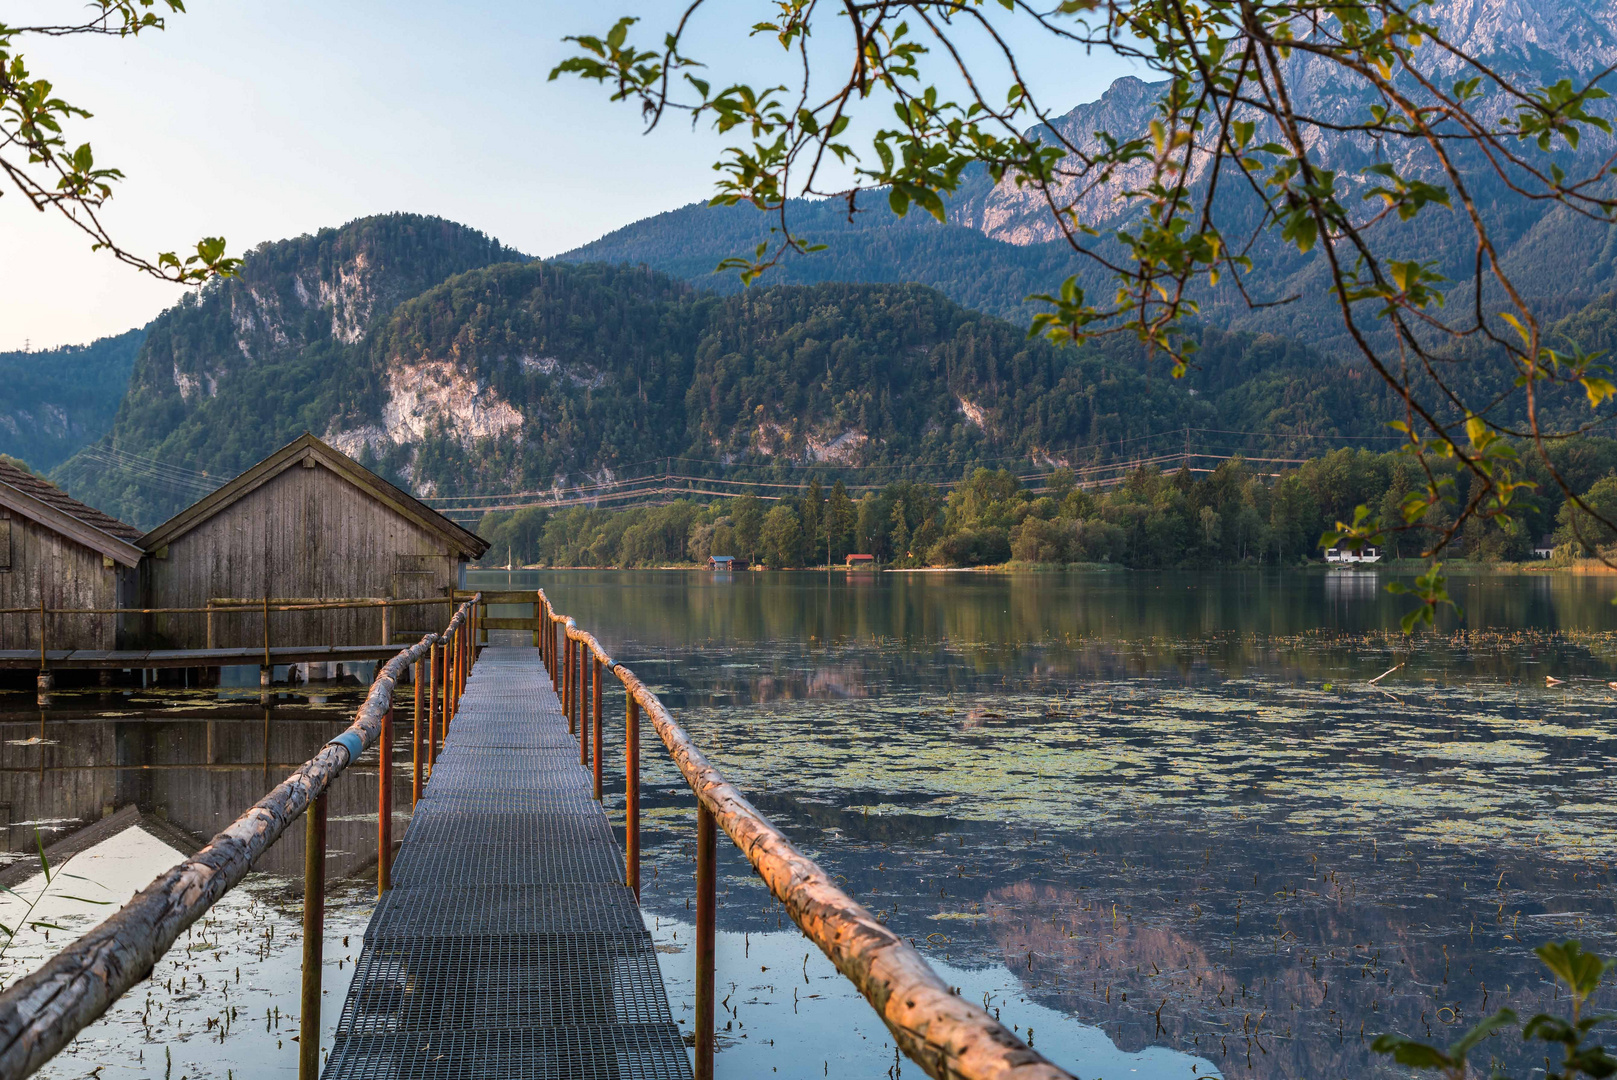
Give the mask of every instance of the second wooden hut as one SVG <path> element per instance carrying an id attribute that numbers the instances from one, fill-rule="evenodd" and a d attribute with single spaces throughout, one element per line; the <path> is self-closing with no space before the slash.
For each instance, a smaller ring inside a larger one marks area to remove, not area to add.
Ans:
<path id="1" fill-rule="evenodd" d="M 143 606 L 213 608 L 211 613 L 151 616 L 145 636 L 149 645 L 178 648 L 262 646 L 265 630 L 262 603 L 349 599 L 436 600 L 436 604 L 399 607 L 275 613 L 268 618 L 271 645 L 374 644 L 412 640 L 445 624 L 462 568 L 486 552 L 488 543 L 310 434 L 304 435 L 141 538 L 147 556 L 140 567 Z"/>

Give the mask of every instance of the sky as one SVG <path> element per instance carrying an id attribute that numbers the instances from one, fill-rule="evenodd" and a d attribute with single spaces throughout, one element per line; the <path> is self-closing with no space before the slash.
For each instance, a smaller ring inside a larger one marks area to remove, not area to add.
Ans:
<path id="1" fill-rule="evenodd" d="M 647 135 L 633 106 L 610 103 L 601 87 L 547 74 L 571 49 L 566 34 L 603 33 L 620 13 L 637 15 L 660 36 L 685 5 L 639 1 L 451 4 L 362 0 L 188 0 L 188 12 L 169 18 L 166 30 L 129 39 L 25 38 L 23 53 L 35 77 L 50 78 L 59 96 L 95 114 L 70 130 L 71 142 L 91 141 L 98 163 L 126 173 L 102 217 L 119 243 L 146 255 L 190 249 L 201 236 L 224 235 L 232 253 L 390 210 L 435 214 L 469 225 L 534 256 L 556 255 L 633 221 L 711 196 L 715 162 L 726 140 L 675 121 Z M 89 248 L 89 240 L 58 218 L 32 210 L 13 189 L 0 189 L 0 351 L 82 343 L 142 325 L 181 297 L 180 287 L 152 280 Z M 792 74 L 773 38 L 749 38 L 744 28 L 771 12 L 768 0 L 710 0 L 694 21 L 688 52 L 710 64 L 712 79 L 783 80 Z M 1063 109 L 1095 98 L 1130 67 L 1118 58 L 1083 55 L 1026 35 L 1021 55 L 1043 100 Z M 83 7 L 59 0 L 30 4 L 30 17 L 72 20 Z M 840 63 L 839 44 L 827 32 L 816 47 Z"/>

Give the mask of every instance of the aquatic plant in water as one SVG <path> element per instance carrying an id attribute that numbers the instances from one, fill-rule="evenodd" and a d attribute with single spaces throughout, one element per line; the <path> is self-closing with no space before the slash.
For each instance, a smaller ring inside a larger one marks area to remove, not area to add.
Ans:
<path id="1" fill-rule="evenodd" d="M 1583 1005 L 1598 988 L 1611 964 L 1597 955 L 1583 950 L 1578 940 L 1542 944 L 1534 950 L 1557 981 L 1569 993 L 1571 1019 L 1540 1013 L 1533 1016 L 1521 1029 L 1521 1038 L 1561 1047 L 1562 1057 L 1558 1072 L 1545 1056 L 1546 1080 L 1570 1080 L 1581 1075 L 1603 1080 L 1617 1073 L 1617 1060 L 1600 1043 L 1586 1044 L 1596 1030 L 1617 1021 L 1617 1014 L 1605 1013 L 1583 1016 Z M 1484 1041 L 1516 1026 L 1519 1018 L 1512 1009 L 1502 1008 L 1470 1029 L 1446 1050 L 1393 1034 L 1380 1035 L 1371 1046 L 1376 1053 L 1390 1054 L 1398 1063 L 1441 1073 L 1452 1080 L 1464 1080 L 1470 1071 L 1469 1054 Z M 1495 1080 L 1507 1080 L 1502 1072 L 1494 1070 Z"/>

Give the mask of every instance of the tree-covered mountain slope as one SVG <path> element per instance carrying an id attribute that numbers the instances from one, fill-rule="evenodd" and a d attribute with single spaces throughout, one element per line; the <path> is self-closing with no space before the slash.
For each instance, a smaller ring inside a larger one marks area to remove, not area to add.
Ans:
<path id="1" fill-rule="evenodd" d="M 926 462 L 953 477 L 968 463 L 999 456 L 1022 460 L 1067 453 L 1074 444 L 1121 443 L 1156 430 L 1210 421 L 1214 411 L 1182 387 L 1101 358 L 1031 340 L 1011 323 L 962 308 L 932 289 L 911 285 L 778 286 L 725 297 L 707 294 L 643 269 L 549 264 L 497 266 L 459 276 L 403 305 L 373 341 L 374 391 L 327 434 L 350 452 L 368 454 L 423 493 L 561 488 L 636 471 L 654 471 L 671 456 L 759 476 L 805 462 L 874 467 Z"/>
<path id="2" fill-rule="evenodd" d="M 88 344 L 37 351 L 0 352 L 0 434 L 0 452 L 16 457 L 38 470 L 50 470 L 85 445 L 101 437 L 112 425 L 146 332 L 141 328 Z"/>
<path id="3" fill-rule="evenodd" d="M 1020 326 L 958 305 L 934 289 L 912 284 L 783 285 L 720 296 L 643 268 L 524 261 L 482 235 L 431 218 L 374 218 L 253 252 L 241 278 L 206 289 L 155 319 L 139 352 L 127 397 L 106 437 L 55 469 L 55 477 L 81 498 L 137 523 L 152 525 L 306 429 L 323 436 L 422 494 L 574 489 L 608 477 L 659 471 L 670 456 L 690 459 L 681 468 L 756 478 L 796 478 L 802 464 L 879 467 L 933 480 L 956 477 L 970 463 L 1117 461 L 1141 455 L 1145 437 L 1200 427 L 1323 433 L 1376 431 L 1390 412 L 1374 391 L 1322 368 L 1298 346 L 1254 335 L 1209 335 L 1206 348 L 1229 363 L 1173 381 L 1164 368 L 1028 339 Z M 1314 372 L 1310 377 L 1230 378 L 1233 371 Z"/>
<path id="4" fill-rule="evenodd" d="M 81 498 L 127 520 L 151 525 L 187 504 L 212 482 L 229 478 L 305 430 L 324 430 L 348 403 L 362 399 L 371 376 L 367 337 L 400 303 L 455 274 L 479 266 L 525 258 L 479 232 L 442 219 L 394 213 L 365 219 L 294 239 L 261 245 L 247 255 L 239 277 L 214 282 L 160 315 L 148 327 L 122 401 L 106 437 L 55 469 L 56 478 Z M 121 454 L 159 459 L 165 467 L 119 466 Z"/>
<path id="5" fill-rule="evenodd" d="M 844 200 L 796 201 L 788 209 L 795 232 L 829 249 L 788 259 L 769 280 L 791 283 L 826 281 L 913 281 L 935 286 L 960 303 L 1022 323 L 1033 310 L 1028 295 L 1053 292 L 1065 277 L 1076 274 L 1091 298 L 1109 298 L 1117 285 L 1105 267 L 1075 252 L 1061 235 L 1043 194 L 1009 176 L 996 185 L 980 170 L 969 170 L 947 206 L 948 225 L 917 211 L 900 220 L 878 192 L 862 196 L 852 223 Z M 1491 245 L 1516 288 L 1544 317 L 1561 318 L 1610 291 L 1617 271 L 1617 228 L 1581 216 L 1551 200 L 1528 200 L 1511 188 L 1524 178 L 1459 142 L 1447 150 L 1465 179 L 1467 196 L 1489 226 Z M 1235 166 L 1226 165 L 1218 180 L 1215 220 L 1228 245 L 1254 259 L 1242 293 L 1228 273 L 1219 285 L 1192 290 L 1206 323 L 1223 329 L 1282 334 L 1344 359 L 1358 352 L 1344 332 L 1322 248 L 1304 256 L 1282 241 L 1266 208 Z M 1453 42 L 1528 88 L 1572 74 L 1588 78 L 1617 64 L 1617 6 L 1558 0 L 1438 0 L 1421 10 Z M 721 259 L 751 253 L 779 222 L 748 207 L 716 208 L 695 204 L 638 222 L 559 257 L 566 260 L 641 263 L 707 287 L 735 290 L 736 273 L 713 274 Z M 1382 179 L 1364 170 L 1387 161 L 1419 178 L 1451 188 L 1422 142 L 1329 131 L 1328 122 L 1354 123 L 1366 119 L 1371 102 L 1329 76 L 1329 66 L 1300 49 L 1283 65 L 1298 108 L 1327 122 L 1310 152 L 1313 161 L 1339 178 L 1341 200 L 1371 216 L 1380 202 L 1365 199 Z M 1409 221 L 1381 220 L 1369 235 L 1384 257 L 1426 262 L 1450 281 L 1449 311 L 1470 312 L 1478 242 L 1457 199 L 1453 208 L 1433 205 Z M 1146 135 L 1166 85 L 1125 76 L 1100 96 L 1029 132 L 1092 150 L 1100 145 L 1099 131 L 1122 140 Z M 1122 250 L 1110 236 L 1140 212 L 1139 201 L 1124 196 L 1149 184 L 1151 161 L 1132 162 L 1098 183 L 1070 153 L 1063 164 L 1074 174 L 1056 193 L 1099 238 L 1084 241 L 1115 263 Z M 1563 147 L 1534 161 L 1543 172 L 1554 162 L 1576 178 L 1598 173 L 1617 143 L 1593 130 L 1574 151 Z M 1197 199 L 1213 181 L 1211 155 L 1196 153 L 1186 179 Z M 1515 108 L 1515 100 L 1495 87 L 1473 106 L 1480 117 L 1494 118 Z M 1463 75 L 1435 46 L 1426 61 L 1447 80 Z M 1503 310 L 1497 284 L 1484 284 L 1483 312 Z M 1260 128 L 1256 142 L 1277 135 Z M 1376 322 L 1367 302 L 1364 323 Z"/>
<path id="6" fill-rule="evenodd" d="M 53 476 L 78 497 L 139 525 L 153 525 L 303 431 L 315 432 L 423 496 L 545 491 L 587 496 L 591 485 L 615 478 L 673 471 L 797 484 L 805 467 L 873 469 L 865 478 L 957 479 L 969 465 L 1046 466 L 1132 461 L 1187 444 L 1272 457 L 1309 457 L 1338 440 L 1383 440 L 1402 407 L 1364 366 L 1334 358 L 1288 337 L 1204 327 L 1198 366 L 1176 381 L 1161 358 L 1053 346 L 1011 322 L 963 306 L 919 284 L 775 285 L 719 295 L 643 267 L 528 261 L 474 231 L 441 220 L 394 215 L 255 250 L 240 280 L 216 284 L 153 320 L 135 361 L 129 391 L 107 436 L 56 468 Z M 1609 302 L 1565 324 L 1593 340 L 1610 333 Z"/>

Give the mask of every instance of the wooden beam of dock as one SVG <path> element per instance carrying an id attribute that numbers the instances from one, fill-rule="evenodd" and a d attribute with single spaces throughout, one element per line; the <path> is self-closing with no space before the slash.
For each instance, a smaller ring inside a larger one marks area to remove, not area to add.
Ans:
<path id="1" fill-rule="evenodd" d="M 46 650 L 46 665 L 51 670 L 216 668 L 226 666 L 261 666 L 265 655 L 263 646 L 203 649 L 103 650 Z M 314 662 L 385 661 L 398 654 L 400 645 L 377 645 L 344 646 L 322 645 L 273 647 L 269 650 L 270 662 L 276 666 Z M 41 654 L 38 649 L 26 650 L 0 650 L 0 669 L 40 669 Z"/>
<path id="2" fill-rule="evenodd" d="M 392 873 L 392 885 L 373 913 L 323 1077 L 345 1080 L 516 1077 L 670 1080 L 692 1076 L 687 1052 L 669 1009 L 652 942 L 632 892 L 624 885 L 624 865 L 607 817 L 591 794 L 590 779 L 535 648 L 489 647 L 478 658 L 429 783 L 415 810 Z"/>

